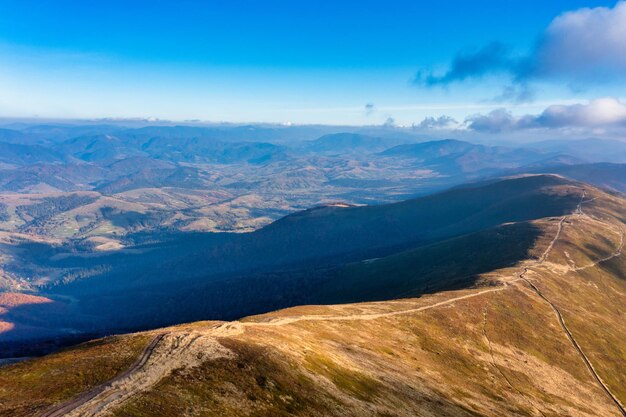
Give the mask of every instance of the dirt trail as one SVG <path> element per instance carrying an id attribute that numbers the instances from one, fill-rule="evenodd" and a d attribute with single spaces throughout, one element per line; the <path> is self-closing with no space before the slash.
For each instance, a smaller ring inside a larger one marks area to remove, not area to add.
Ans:
<path id="1" fill-rule="evenodd" d="M 126 372 L 74 399 L 50 409 L 41 416 L 47 417 L 70 416 L 97 416 L 104 415 L 137 393 L 151 388 L 174 369 L 185 367 L 192 367 L 198 365 L 208 358 L 230 357 L 232 353 L 221 345 L 211 333 L 199 332 L 173 332 L 157 335 L 144 351 L 138 361 Z M 226 335 L 230 332 L 236 333 L 236 331 L 217 328 L 216 333 Z"/>
<path id="2" fill-rule="evenodd" d="M 280 326 L 305 321 L 372 320 L 387 317 L 424 311 L 485 294 L 504 290 L 510 286 L 507 285 L 453 298 L 422 307 L 384 313 L 338 316 L 302 316 L 291 318 L 282 318 L 266 322 L 227 322 L 213 328 L 198 330 L 192 332 L 170 333 L 158 335 L 144 351 L 139 360 L 127 371 L 115 378 L 65 403 L 59 405 L 47 411 L 41 416 L 50 417 L 69 416 L 73 417 L 84 416 L 102 416 L 134 395 L 153 386 L 174 369 L 194 366 L 209 358 L 226 357 L 232 354 L 218 342 L 217 338 L 235 336 L 244 332 L 246 327 L 267 327 Z"/>
<path id="3" fill-rule="evenodd" d="M 538 287 L 525 276 L 528 271 L 528 267 L 518 276 L 527 283 L 537 295 L 551 307 L 555 314 L 561 327 L 569 340 L 583 361 L 593 378 L 616 406 L 621 414 L 626 417 L 626 409 L 612 392 L 599 375 L 566 324 L 561 312 L 557 306 L 548 298 L 544 295 Z M 559 222 L 557 233 L 552 241 L 537 263 L 537 265 L 541 265 L 547 258 L 552 249 L 559 238 L 563 228 L 563 224 L 569 216 L 563 216 Z M 595 266 L 600 263 L 621 255 L 624 242 L 624 233 L 622 232 L 620 244 L 616 252 L 612 255 L 603 259 L 599 260 L 588 266 L 570 270 L 580 270 Z M 584 190 L 581 200 L 574 214 L 577 215 L 585 215 L 582 209 L 585 193 Z"/>
<path id="4" fill-rule="evenodd" d="M 574 267 L 569 269 L 575 272 L 585 270 L 596 266 L 601 263 L 606 262 L 614 258 L 621 256 L 623 252 L 624 247 L 624 243 L 625 234 L 622 229 L 619 245 L 614 253 L 604 258 L 598 260 L 590 264 L 580 267 Z"/>
<path id="5" fill-rule="evenodd" d="M 458 301 L 476 297 L 484 294 L 502 291 L 508 288 L 508 285 L 481 291 L 453 298 L 432 304 L 415 308 L 404 310 L 400 310 L 382 313 L 344 315 L 335 316 L 308 315 L 293 317 L 280 318 L 265 322 L 245 322 L 240 325 L 247 327 L 251 326 L 255 327 L 266 326 L 279 326 L 286 325 L 303 321 L 343 321 L 366 320 L 373 320 L 382 318 L 408 314 L 424 311 L 451 304 Z"/>
<path id="6" fill-rule="evenodd" d="M 527 279 L 524 279 L 531 287 L 535 293 L 550 305 L 558 319 L 560 325 L 563 330 L 585 364 L 587 368 L 600 387 L 609 397 L 619 410 L 624 417 L 626 417 L 626 410 L 618 399 L 610 390 L 600 377 L 590 361 L 572 334 L 567 326 L 559 309 L 531 282 Z"/>
<path id="7" fill-rule="evenodd" d="M 545 261 L 552 250 L 554 246 L 560 237 L 563 228 L 563 224 L 567 218 L 567 216 L 563 216 L 560 220 L 558 224 L 557 232 L 551 242 L 537 262 L 537 264 L 541 264 Z"/>
<path id="8" fill-rule="evenodd" d="M 63 416 L 87 402 L 91 400 L 101 393 L 109 386 L 117 381 L 121 380 L 126 377 L 142 368 L 145 364 L 157 345 L 163 338 L 167 334 L 163 333 L 156 336 L 148 346 L 144 350 L 138 359 L 128 370 L 104 384 L 97 386 L 73 399 L 69 401 L 56 406 L 43 413 L 40 417 L 56 417 Z"/>

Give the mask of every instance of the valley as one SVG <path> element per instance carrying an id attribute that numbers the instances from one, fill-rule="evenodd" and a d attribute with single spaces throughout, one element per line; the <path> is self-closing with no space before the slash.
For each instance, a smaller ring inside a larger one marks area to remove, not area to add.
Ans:
<path id="1" fill-rule="evenodd" d="M 0 158 L 6 165 L 0 167 L 0 288 L 28 292 L 93 272 L 68 268 L 46 268 L 42 266 L 40 250 L 54 251 L 57 257 L 76 256 L 92 258 L 110 254 L 141 251 L 146 242 L 161 243 L 186 235 L 254 232 L 289 214 L 315 207 L 338 203 L 358 206 L 390 203 L 427 195 L 469 182 L 531 172 L 552 172 L 620 192 L 626 191 L 626 150 L 615 141 L 580 141 L 580 147 L 548 142 L 522 148 L 484 145 L 449 139 L 425 141 L 410 132 L 360 127 L 355 133 L 338 132 L 329 127 L 268 128 L 255 126 L 197 127 L 186 126 L 130 127 L 115 125 L 28 125 L 17 130 L 0 128 L 0 142 L 7 150 Z M 584 159 L 584 146 L 593 148 L 592 159 Z"/>

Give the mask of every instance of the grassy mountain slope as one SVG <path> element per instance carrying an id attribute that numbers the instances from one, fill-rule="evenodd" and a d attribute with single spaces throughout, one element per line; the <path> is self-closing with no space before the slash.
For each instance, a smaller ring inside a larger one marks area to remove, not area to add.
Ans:
<path id="1" fill-rule="evenodd" d="M 626 323 L 624 319 L 626 300 L 626 258 L 622 255 L 626 228 L 626 205 L 623 199 L 588 186 L 572 183 L 553 188 L 553 192 L 567 193 L 577 189 L 580 204 L 569 212 L 509 225 L 478 234 L 472 242 L 454 247 L 455 239 L 439 243 L 443 272 L 461 278 L 469 258 L 484 266 L 469 273 L 476 276 L 473 287 L 387 301 L 321 306 L 302 306 L 226 323 L 200 322 L 114 339 L 102 339 L 112 347 L 98 354 L 93 361 L 76 361 L 72 368 L 75 373 L 97 373 L 117 350 L 129 346 L 132 340 L 145 347 L 150 339 L 158 341 L 145 354 L 145 363 L 114 383 L 72 405 L 75 413 L 128 416 L 190 415 L 223 416 L 330 416 L 505 416 L 620 416 L 626 399 Z M 82 385 L 63 371 L 73 356 L 93 346 L 83 345 L 54 355 L 0 368 L 0 415 L 24 416 L 70 398 L 97 382 Z M 347 265 L 332 275 L 350 287 L 364 281 L 401 282 L 412 274 L 429 276 L 423 260 L 433 258 L 432 247 Z M 534 237 L 521 260 L 497 254 L 511 252 L 531 229 Z M 54 383 L 68 392 L 49 401 L 50 373 L 58 375 Z M 456 271 L 451 251 L 465 248 Z M 499 255 L 505 261 L 489 268 L 486 261 Z M 23 407 L 27 392 L 32 396 L 30 410 Z M 29 386 L 18 383 L 28 376 Z"/>

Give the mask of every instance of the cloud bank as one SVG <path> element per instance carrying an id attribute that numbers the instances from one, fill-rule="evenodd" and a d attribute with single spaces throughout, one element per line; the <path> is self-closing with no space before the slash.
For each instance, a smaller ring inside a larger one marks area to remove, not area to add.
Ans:
<path id="1" fill-rule="evenodd" d="M 527 84 L 534 81 L 563 82 L 572 86 L 583 87 L 584 85 L 604 83 L 616 80 L 626 79 L 626 1 L 621 1 L 612 8 L 602 7 L 581 9 L 563 14 L 554 19 L 542 34 L 531 52 L 524 55 L 515 54 L 511 48 L 499 42 L 495 42 L 478 49 L 462 51 L 453 58 L 447 71 L 440 73 L 420 71 L 415 78 L 415 83 L 427 86 L 444 86 L 473 79 L 478 79 L 492 75 L 507 75 L 514 87 L 509 87 L 503 94 L 503 98 L 524 99 L 523 95 L 528 93 Z"/>
<path id="2" fill-rule="evenodd" d="M 599 7 L 591 9 L 587 8 L 563 14 L 555 19 L 547 29 L 539 43 L 534 54 L 534 67 L 529 68 L 529 76 L 546 78 L 555 77 L 565 77 L 571 80 L 583 79 L 587 81 L 601 82 L 605 78 L 623 78 L 626 74 L 626 2 L 621 1 L 612 8 Z"/>
<path id="3" fill-rule="evenodd" d="M 457 127 L 459 124 L 455 119 L 446 115 L 442 115 L 436 118 L 434 117 L 426 117 L 417 125 L 414 127 L 421 129 L 449 129 Z"/>
<path id="4" fill-rule="evenodd" d="M 613 127 L 626 128 L 626 104 L 615 98 L 599 98 L 591 101 L 587 104 L 559 105 L 548 106 L 540 115 L 528 115 L 517 117 L 505 109 L 497 109 L 485 115 L 480 114 L 468 117 L 465 121 L 467 129 L 479 132 L 496 133 L 506 131 L 533 129 L 554 129 L 571 128 L 588 129 L 609 128 Z"/>

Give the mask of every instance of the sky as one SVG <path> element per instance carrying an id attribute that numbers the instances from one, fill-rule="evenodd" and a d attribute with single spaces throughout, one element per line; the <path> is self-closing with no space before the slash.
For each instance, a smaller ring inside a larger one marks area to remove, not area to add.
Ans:
<path id="1" fill-rule="evenodd" d="M 558 131 L 621 132 L 626 120 L 626 2 L 562 0 L 538 1 L 435 0 L 413 1 L 275 1 L 232 0 L 216 1 L 121 1 L 93 2 L 60 0 L 31 2 L 0 0 L 0 117 L 85 118 L 155 118 L 173 120 L 365 125 L 378 124 L 413 125 L 421 129 L 461 129 L 485 132 L 552 130 Z"/>

